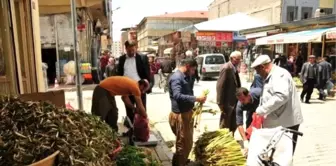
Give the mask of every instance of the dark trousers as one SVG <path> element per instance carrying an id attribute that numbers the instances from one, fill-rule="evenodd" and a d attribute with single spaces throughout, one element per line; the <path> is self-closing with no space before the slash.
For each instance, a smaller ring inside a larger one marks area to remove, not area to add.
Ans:
<path id="1" fill-rule="evenodd" d="M 314 86 L 316 82 L 316 80 L 314 79 L 307 79 L 307 80 L 303 85 L 303 91 L 301 93 L 301 98 L 303 101 L 304 97 L 306 97 L 305 101 L 308 102 L 309 102 L 309 101 L 311 98 L 311 96 L 313 92 Z"/>
<path id="2" fill-rule="evenodd" d="M 220 123 L 219 127 L 220 129 L 224 128 L 228 128 L 234 135 L 234 133 L 237 127 L 236 120 L 236 114 L 234 110 L 235 110 L 235 109 L 230 113 L 225 113 L 225 115 L 222 111 L 220 118 Z"/>
<path id="3" fill-rule="evenodd" d="M 292 137 L 293 141 L 293 156 L 294 154 L 297 142 L 298 135 L 294 134 L 293 135 L 293 139 Z M 299 126 L 301 125 L 294 125 L 296 126 L 288 127 L 288 128 L 292 130 L 298 131 L 299 130 Z"/>
<path id="4" fill-rule="evenodd" d="M 154 87 L 155 83 L 155 76 L 153 75 L 151 75 L 150 80 L 150 89 L 152 89 Z"/>
<path id="5" fill-rule="evenodd" d="M 328 80 L 321 80 L 318 87 L 319 93 L 319 99 L 324 99 L 327 95 L 324 91 L 325 88 Z"/>
<path id="6" fill-rule="evenodd" d="M 99 86 L 96 86 L 93 92 L 92 102 L 92 106 L 91 111 L 92 115 L 96 115 L 96 116 L 100 117 L 101 120 L 106 122 L 112 129 L 117 132 L 118 130 L 117 119 L 118 121 L 118 109 L 116 104 L 115 97 L 111 95 L 108 91 L 103 88 Z"/>
<path id="7" fill-rule="evenodd" d="M 135 111 L 134 113 L 135 110 L 129 108 L 125 105 L 126 110 L 126 114 L 132 123 L 132 125 L 134 121 Z M 146 94 L 142 94 L 141 96 L 142 102 L 146 110 Z M 135 100 L 134 96 L 129 96 L 129 98 L 133 105 L 135 104 Z"/>

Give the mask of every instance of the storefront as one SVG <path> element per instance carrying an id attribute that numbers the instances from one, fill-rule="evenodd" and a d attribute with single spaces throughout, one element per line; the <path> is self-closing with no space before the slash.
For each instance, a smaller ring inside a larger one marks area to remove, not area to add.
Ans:
<path id="1" fill-rule="evenodd" d="M 214 53 L 221 53 L 227 56 L 228 55 L 229 55 L 233 48 L 233 33 L 231 32 L 219 32 L 203 31 L 199 31 L 201 32 L 197 32 L 196 35 L 197 45 L 199 50 L 199 54 Z"/>

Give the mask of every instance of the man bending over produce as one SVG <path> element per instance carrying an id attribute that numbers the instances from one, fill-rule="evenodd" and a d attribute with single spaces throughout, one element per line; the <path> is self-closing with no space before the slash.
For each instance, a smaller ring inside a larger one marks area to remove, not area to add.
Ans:
<path id="1" fill-rule="evenodd" d="M 130 108 L 131 108 L 144 117 L 147 117 L 147 115 L 141 99 L 141 94 L 146 92 L 150 84 L 146 80 L 135 81 L 125 76 L 113 76 L 107 78 L 100 82 L 99 86 L 96 86 L 93 92 L 91 114 L 98 116 L 104 121 L 110 125 L 115 131 L 118 131 L 117 121 L 118 119 L 118 110 L 115 99 L 115 96 L 121 96 L 124 103 Z M 129 95 L 135 96 L 136 109 L 129 99 Z"/>
<path id="2" fill-rule="evenodd" d="M 193 117 L 192 119 L 194 103 L 199 102 L 204 103 L 207 97 L 204 96 L 196 97 L 193 95 L 193 91 L 191 83 L 191 76 L 194 75 L 197 64 L 195 60 L 187 58 L 182 60 L 179 68 L 171 77 L 169 81 L 169 91 L 172 109 L 172 111 L 169 116 L 169 123 L 173 132 L 176 137 L 176 151 L 173 157 L 172 166 L 185 166 L 190 152 L 192 148 L 193 142 Z"/>
<path id="3" fill-rule="evenodd" d="M 243 112 L 246 111 L 246 128 L 248 128 L 252 122 L 252 117 L 259 104 L 262 89 L 260 88 L 251 88 L 249 92 L 248 89 L 242 87 L 237 90 L 236 94 L 238 101 L 236 109 L 236 120 L 237 128 L 244 142 L 244 148 L 246 152 L 248 148 L 248 140 L 243 125 L 244 125 L 243 116 Z"/>

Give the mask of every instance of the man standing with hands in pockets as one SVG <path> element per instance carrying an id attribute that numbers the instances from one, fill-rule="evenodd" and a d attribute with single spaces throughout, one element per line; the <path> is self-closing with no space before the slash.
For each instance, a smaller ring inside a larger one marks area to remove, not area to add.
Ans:
<path id="1" fill-rule="evenodd" d="M 189 154 L 192 148 L 193 142 L 193 117 L 192 119 L 194 103 L 199 102 L 203 103 L 207 100 L 205 96 L 195 97 L 193 91 L 191 84 L 190 85 L 191 77 L 195 74 L 195 70 L 197 66 L 197 62 L 192 59 L 183 59 L 178 70 L 172 75 L 169 81 L 169 92 L 171 103 L 172 111 L 169 116 L 169 123 L 173 133 L 176 137 L 176 149 L 175 153 L 173 157 L 172 166 L 185 166 L 187 163 Z"/>

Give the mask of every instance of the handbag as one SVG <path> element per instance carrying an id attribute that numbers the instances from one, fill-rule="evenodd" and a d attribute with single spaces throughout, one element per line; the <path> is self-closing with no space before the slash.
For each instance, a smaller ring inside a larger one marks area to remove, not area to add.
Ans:
<path id="1" fill-rule="evenodd" d="M 246 136 L 249 141 L 252 134 L 253 128 L 258 129 L 262 128 L 263 120 L 264 122 L 264 117 L 262 116 L 260 116 L 255 113 L 253 113 L 252 117 L 253 119 L 251 124 L 246 130 Z"/>

